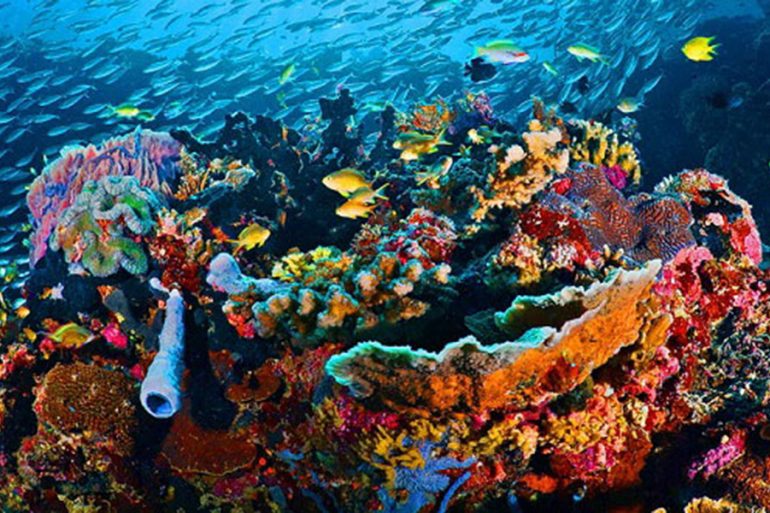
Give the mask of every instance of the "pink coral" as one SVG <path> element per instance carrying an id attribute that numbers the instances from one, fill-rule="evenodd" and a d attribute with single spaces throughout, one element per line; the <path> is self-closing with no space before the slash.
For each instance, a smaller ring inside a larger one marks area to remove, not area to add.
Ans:
<path id="1" fill-rule="evenodd" d="M 691 464 L 687 474 L 689 479 L 693 479 L 699 475 L 708 478 L 722 468 L 728 465 L 740 457 L 746 451 L 747 433 L 743 430 L 735 430 L 732 434 L 723 438 L 718 446 L 708 451 Z"/>
<path id="2" fill-rule="evenodd" d="M 27 202 L 33 218 L 32 249 L 30 260 L 32 266 L 46 254 L 48 239 L 61 212 L 73 203 L 87 181 L 109 176 L 135 176 L 141 185 L 160 192 L 169 193 L 171 184 L 178 172 L 177 163 L 181 146 L 169 134 L 137 129 L 133 134 L 104 141 L 99 147 L 92 145 L 71 147 L 62 152 L 62 156 L 49 164 L 33 182 L 27 197 Z"/>
<path id="3" fill-rule="evenodd" d="M 106 341 L 118 349 L 123 350 L 127 348 L 128 344 L 128 339 L 126 335 L 122 333 L 119 327 L 116 323 L 110 323 L 103 329 L 102 334 Z"/>
<path id="4" fill-rule="evenodd" d="M 614 187 L 618 189 L 623 189 L 626 187 L 628 180 L 628 176 L 625 170 L 619 165 L 613 165 L 615 166 L 607 167 L 603 168 L 605 174 Z"/>

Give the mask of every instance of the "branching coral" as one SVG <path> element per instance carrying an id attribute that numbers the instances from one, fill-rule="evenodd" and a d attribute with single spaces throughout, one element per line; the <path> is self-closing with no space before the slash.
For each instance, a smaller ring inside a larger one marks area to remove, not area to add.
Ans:
<path id="1" fill-rule="evenodd" d="M 160 204 L 152 191 L 139 185 L 139 181 L 131 176 L 108 176 L 96 181 L 87 182 L 71 206 L 66 209 L 58 220 L 49 242 L 52 251 L 64 250 L 66 262 L 73 264 L 80 263 L 93 275 L 102 277 L 112 275 L 121 268 L 132 274 L 141 274 L 147 271 L 148 264 L 146 255 L 141 245 L 135 240 L 135 236 L 147 234 L 154 226 L 154 214 Z"/>
<path id="2" fill-rule="evenodd" d="M 570 157 L 573 162 L 589 163 L 601 168 L 616 185 L 624 185 L 628 180 L 638 185 L 641 178 L 641 167 L 633 144 L 629 141 L 621 141 L 618 134 L 607 126 L 595 121 L 573 120 L 566 124 L 572 138 L 569 146 L 570 150 Z"/>
<path id="3" fill-rule="evenodd" d="M 416 209 L 404 220 L 391 225 L 365 225 L 356 240 L 354 250 L 345 252 L 333 247 L 320 247 L 306 253 L 289 253 L 275 265 L 272 274 L 283 286 L 277 291 L 261 295 L 246 278 L 224 279 L 210 273 L 209 283 L 221 283 L 233 292 L 224 311 L 242 334 L 250 333 L 244 324 L 251 316 L 238 305 L 248 304 L 248 291 L 257 299 L 251 308 L 255 333 L 264 338 L 282 334 L 309 341 L 330 338 L 332 333 L 343 334 L 346 328 L 354 330 L 372 328 L 382 323 L 392 323 L 424 315 L 429 304 L 411 296 L 423 287 L 440 287 L 448 283 L 450 269 L 448 263 L 455 245 L 455 236 L 451 221 L 421 209 Z M 232 269 L 226 275 L 239 276 L 241 271 Z"/>
<path id="4" fill-rule="evenodd" d="M 162 268 L 161 282 L 166 287 L 177 287 L 193 293 L 198 293 L 202 287 L 203 277 L 203 269 L 211 257 L 211 251 L 204 239 L 199 223 L 205 218 L 206 212 L 202 209 L 192 209 L 181 215 L 174 210 L 162 209 L 158 214 L 158 222 L 147 242 L 150 255 L 156 265 Z"/>
<path id="5" fill-rule="evenodd" d="M 512 208 L 519 208 L 525 205 L 538 193 L 544 190 L 553 177 L 563 174 L 569 165 L 569 151 L 564 143 L 568 138 L 562 123 L 558 118 L 533 119 L 529 125 L 529 131 L 522 135 L 523 145 L 513 145 L 504 151 L 500 150 L 496 170 L 489 174 L 486 185 L 482 188 L 474 186 L 471 191 L 475 194 L 478 205 L 472 215 L 474 220 L 480 221 L 487 217 L 491 209 Z"/>

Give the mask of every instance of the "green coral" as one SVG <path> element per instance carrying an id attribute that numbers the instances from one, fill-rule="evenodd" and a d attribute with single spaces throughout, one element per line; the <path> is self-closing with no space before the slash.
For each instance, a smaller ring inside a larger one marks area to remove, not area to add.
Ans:
<path id="1" fill-rule="evenodd" d="M 144 249 L 135 237 L 148 233 L 154 225 L 154 216 L 160 205 L 158 198 L 150 189 L 141 186 L 136 178 L 131 176 L 108 176 L 95 181 L 87 182 L 73 204 L 65 210 L 50 238 L 49 245 L 53 251 L 63 250 L 67 262 L 71 264 L 79 263 L 94 276 L 105 277 L 114 274 L 121 268 L 134 275 L 147 272 L 148 262 Z"/>

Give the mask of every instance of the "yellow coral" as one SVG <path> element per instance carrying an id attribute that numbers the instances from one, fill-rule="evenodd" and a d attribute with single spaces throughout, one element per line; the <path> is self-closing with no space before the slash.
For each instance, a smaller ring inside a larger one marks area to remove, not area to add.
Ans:
<path id="1" fill-rule="evenodd" d="M 580 129 L 581 137 L 573 139 L 570 145 L 570 156 L 573 161 L 590 163 L 599 166 L 610 167 L 619 166 L 634 183 L 638 184 L 641 178 L 641 167 L 634 146 L 629 142 L 620 143 L 618 136 L 613 130 L 599 122 L 580 120 L 576 120 L 571 123 Z"/>
<path id="2" fill-rule="evenodd" d="M 486 188 L 471 187 L 471 191 L 476 198 L 478 205 L 472 215 L 475 221 L 482 221 L 493 208 L 519 208 L 527 204 L 534 195 L 542 191 L 554 175 L 564 174 L 569 164 L 569 151 L 560 145 L 565 136 L 560 126 L 551 126 L 538 120 L 532 120 L 529 127 L 530 131 L 523 133 L 524 148 L 517 145 L 507 149 L 498 151 L 498 165 L 494 173 L 488 175 Z"/>
<path id="3" fill-rule="evenodd" d="M 424 467 L 425 462 L 418 448 L 414 443 L 404 447 L 405 440 L 410 435 L 409 431 L 403 431 L 396 436 L 394 436 L 381 426 L 378 426 L 372 439 L 366 439 L 362 441 L 356 451 L 362 459 L 385 473 L 388 487 L 395 488 L 396 468 L 400 466 L 414 469 Z"/>
<path id="4" fill-rule="evenodd" d="M 522 415 L 508 416 L 492 426 L 479 439 L 474 439 L 476 435 L 475 431 L 470 429 L 466 423 L 452 425 L 452 438 L 448 445 L 449 449 L 459 451 L 464 458 L 475 456 L 491 456 L 516 449 L 520 451 L 523 459 L 529 459 L 535 452 L 538 445 L 538 431 L 533 425 L 523 425 Z"/>
<path id="5" fill-rule="evenodd" d="M 351 265 L 352 259 L 349 255 L 341 253 L 333 247 L 320 246 L 306 253 L 295 250 L 290 252 L 274 265 L 272 272 L 272 277 L 286 282 L 294 282 L 307 283 L 324 278 L 338 281 L 338 277 Z"/>

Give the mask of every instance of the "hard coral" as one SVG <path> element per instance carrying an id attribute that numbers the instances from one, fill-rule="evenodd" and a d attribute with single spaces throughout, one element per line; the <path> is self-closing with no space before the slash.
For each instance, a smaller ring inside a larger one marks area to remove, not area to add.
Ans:
<path id="1" fill-rule="evenodd" d="M 138 180 L 132 176 L 107 176 L 96 181 L 86 182 L 72 204 L 63 211 L 57 222 L 49 242 L 50 249 L 54 251 L 63 250 L 67 262 L 71 264 L 81 263 L 93 276 L 105 277 L 113 274 L 122 268 L 132 274 L 141 274 L 147 271 L 148 264 L 146 254 L 135 238 L 148 233 L 154 225 L 153 217 L 160 204 L 152 190 L 140 186 Z"/>
<path id="2" fill-rule="evenodd" d="M 566 125 L 571 135 L 570 150 L 570 157 L 573 162 L 590 163 L 604 170 L 615 186 L 622 189 L 625 184 L 629 180 L 638 185 L 641 178 L 641 167 L 633 144 L 629 141 L 624 141 L 611 128 L 596 121 L 572 120 Z"/>
<path id="3" fill-rule="evenodd" d="M 517 337 L 514 341 L 487 347 L 470 337 L 449 345 L 439 354 L 413 350 L 407 347 L 389 347 L 373 342 L 362 343 L 347 352 L 330 358 L 327 369 L 339 384 L 349 387 L 354 394 L 362 397 L 375 396 L 389 407 L 398 410 L 426 409 L 444 413 L 452 411 L 476 412 L 500 408 L 522 408 L 547 400 L 572 389 L 584 380 L 593 370 L 606 362 L 622 348 L 637 342 L 648 314 L 644 306 L 650 296 L 651 285 L 660 266 L 653 263 L 637 271 L 617 271 L 602 283 L 598 283 L 586 290 L 571 287 L 554 296 L 518 298 L 508 310 L 497 314 L 495 321 L 499 327 Z"/>
<path id="4" fill-rule="evenodd" d="M 229 430 L 208 429 L 199 425 L 190 414 L 189 405 L 185 405 L 181 412 L 175 416 L 169 433 L 165 439 L 160 453 L 174 471 L 183 475 L 198 474 L 221 476 L 249 466 L 255 458 L 257 453 L 256 448 L 243 433 L 239 433 L 233 428 Z"/>
<path id="5" fill-rule="evenodd" d="M 394 323 L 423 315 L 429 307 L 428 303 L 411 297 L 419 289 L 447 285 L 450 268 L 447 264 L 455 247 L 455 235 L 450 221 L 423 209 L 415 209 L 407 218 L 392 225 L 364 225 L 353 250 L 345 252 L 333 247 L 320 247 L 305 253 L 289 253 L 274 266 L 272 275 L 284 285 L 272 293 L 252 295 L 257 299 L 251 308 L 255 333 L 264 338 L 280 335 L 310 341 L 329 339 L 350 329 L 368 329 L 384 323 Z M 242 303 L 232 295 L 225 312 L 243 335 L 247 333 L 244 323 L 252 316 L 237 304 Z"/>
<path id="6" fill-rule="evenodd" d="M 108 445 L 116 454 L 127 455 L 133 453 L 134 441 L 134 433 L 137 423 L 133 383 L 121 372 L 75 362 L 74 364 L 58 364 L 46 374 L 39 391 L 35 404 L 35 410 L 41 423 L 63 434 L 72 433 L 82 433 L 90 442 Z"/>
<path id="7" fill-rule="evenodd" d="M 472 189 L 477 201 L 477 206 L 472 214 L 474 221 L 481 221 L 486 218 L 491 209 L 512 208 L 519 208 L 527 204 L 535 195 L 544 190 L 546 186 L 554 177 L 562 174 L 567 170 L 569 163 L 569 150 L 564 146 L 563 142 L 567 136 L 560 121 L 535 119 L 530 122 L 529 131 L 522 134 L 522 145 L 514 145 L 498 155 L 497 169 L 488 175 L 487 184 L 482 188 L 474 185 Z"/>

